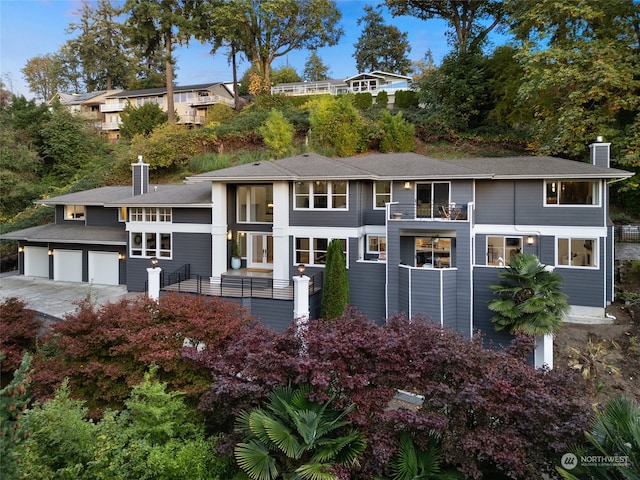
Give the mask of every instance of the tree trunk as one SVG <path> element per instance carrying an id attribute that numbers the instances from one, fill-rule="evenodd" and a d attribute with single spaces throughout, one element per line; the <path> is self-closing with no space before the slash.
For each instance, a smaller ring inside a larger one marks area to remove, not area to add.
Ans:
<path id="1" fill-rule="evenodd" d="M 170 32 L 166 32 L 165 35 L 165 51 L 166 59 L 165 61 L 166 71 L 167 106 L 168 122 L 170 124 L 175 124 L 176 121 L 175 116 L 174 95 L 173 78 L 172 53 L 172 36 Z"/>

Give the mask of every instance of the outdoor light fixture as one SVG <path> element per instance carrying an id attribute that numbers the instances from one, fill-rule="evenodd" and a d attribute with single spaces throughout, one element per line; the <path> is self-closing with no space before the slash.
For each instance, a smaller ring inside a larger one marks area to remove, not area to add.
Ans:
<path id="1" fill-rule="evenodd" d="M 19 246 L 18 249 L 18 253 L 24 253 L 24 248 L 23 246 Z"/>
<path id="2" fill-rule="evenodd" d="M 534 245 L 535 240 L 534 236 L 530 235 L 529 235 L 526 240 L 527 244 L 530 245 Z"/>
<path id="3" fill-rule="evenodd" d="M 304 264 L 299 264 L 297 268 L 297 270 L 299 274 L 299 276 L 303 276 L 304 273 L 306 269 Z"/>
<path id="4" fill-rule="evenodd" d="M 118 255 L 118 259 L 121 260 L 125 260 L 126 257 L 124 253 L 119 253 Z"/>
<path id="5" fill-rule="evenodd" d="M 48 255 L 51 256 L 53 256 L 54 252 L 54 250 L 53 249 L 49 249 L 48 251 Z"/>
<path id="6" fill-rule="evenodd" d="M 156 268 L 159 262 L 157 257 L 152 257 L 151 256 L 150 261 L 152 268 Z"/>
<path id="7" fill-rule="evenodd" d="M 412 182 L 406 181 L 404 183 L 404 189 L 407 190 L 411 189 L 411 183 Z"/>
<path id="8" fill-rule="evenodd" d="M 230 230 L 228 230 L 227 235 L 227 240 L 232 240 L 232 231 Z"/>

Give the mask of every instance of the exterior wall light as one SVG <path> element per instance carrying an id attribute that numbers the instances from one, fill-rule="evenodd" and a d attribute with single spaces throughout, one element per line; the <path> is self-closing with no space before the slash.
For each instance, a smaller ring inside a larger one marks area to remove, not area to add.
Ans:
<path id="1" fill-rule="evenodd" d="M 150 260 L 151 266 L 152 268 L 156 268 L 159 262 L 158 258 L 156 257 L 151 257 Z"/>
<path id="2" fill-rule="evenodd" d="M 54 252 L 54 250 L 53 249 L 49 249 L 48 251 L 48 255 L 51 256 L 53 256 Z"/>
<path id="3" fill-rule="evenodd" d="M 535 241 L 535 240 L 534 236 L 530 235 L 529 235 L 526 240 L 527 245 L 534 245 Z"/>
<path id="4" fill-rule="evenodd" d="M 411 182 L 407 181 L 405 181 L 404 184 L 404 189 L 406 190 L 410 190 L 411 188 Z"/>
<path id="5" fill-rule="evenodd" d="M 297 268 L 297 270 L 299 274 L 299 276 L 303 276 L 306 269 L 305 265 L 303 264 L 299 264 Z"/>
<path id="6" fill-rule="evenodd" d="M 233 231 L 229 230 L 227 232 L 227 240 L 232 240 L 232 232 Z"/>
<path id="7" fill-rule="evenodd" d="M 121 260 L 121 261 L 126 259 L 126 255 L 123 253 L 119 253 L 118 255 L 118 259 Z"/>
<path id="8" fill-rule="evenodd" d="M 18 249 L 18 253 L 24 253 L 24 246 L 19 246 Z"/>

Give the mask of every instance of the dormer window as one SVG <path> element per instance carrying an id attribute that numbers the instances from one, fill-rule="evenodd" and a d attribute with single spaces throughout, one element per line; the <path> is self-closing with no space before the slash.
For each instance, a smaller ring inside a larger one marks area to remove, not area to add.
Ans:
<path id="1" fill-rule="evenodd" d="M 569 205 L 573 206 L 582 205 L 599 205 L 599 181 L 594 181 L 549 180 L 545 182 L 545 205 L 549 206 L 562 205 Z"/>
<path id="2" fill-rule="evenodd" d="M 84 205 L 65 205 L 65 220 L 84 220 L 85 216 L 85 209 Z"/>

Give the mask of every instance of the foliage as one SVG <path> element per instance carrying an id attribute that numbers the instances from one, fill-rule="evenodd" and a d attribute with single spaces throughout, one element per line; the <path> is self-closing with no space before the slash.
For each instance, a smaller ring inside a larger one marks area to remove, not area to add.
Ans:
<path id="1" fill-rule="evenodd" d="M 349 282 L 346 265 L 346 259 L 343 250 L 342 240 L 337 239 L 333 239 L 329 244 L 327 248 L 325 270 L 323 280 L 323 290 L 321 312 L 322 319 L 328 320 L 337 318 L 343 316 L 346 306 L 350 303 Z"/>
<path id="2" fill-rule="evenodd" d="M 595 342 L 590 338 L 584 350 L 572 346 L 569 351 L 569 366 L 574 369 L 580 372 L 582 377 L 590 383 L 596 394 L 602 387 L 602 383 L 600 377 L 603 373 L 620 376 L 620 371 L 618 367 L 608 362 L 607 358 L 611 352 L 611 348 L 604 344 L 604 342 Z"/>
<path id="3" fill-rule="evenodd" d="M 355 466 L 359 464 L 359 459 L 366 447 L 366 440 L 358 431 L 350 427 L 350 422 L 344 420 L 353 408 L 353 405 L 337 411 L 331 407 L 331 400 L 322 403 L 308 399 L 313 390 L 305 385 L 297 388 L 279 386 L 275 388 L 269 396 L 267 405 L 263 408 L 257 408 L 239 413 L 237 427 L 244 440 L 235 446 L 235 456 L 238 464 L 253 480 L 274 480 L 280 478 L 298 478 L 302 480 L 338 480 L 334 470 L 335 465 Z"/>
<path id="4" fill-rule="evenodd" d="M 62 84 L 60 72 L 61 68 L 60 58 L 54 54 L 47 54 L 47 55 L 31 58 L 21 70 L 28 85 L 31 92 L 38 98 L 44 102 L 49 101 L 54 94 L 60 90 L 64 90 L 65 85 Z"/>
<path id="5" fill-rule="evenodd" d="M 488 34 L 501 23 L 504 15 L 504 6 L 501 0 L 478 0 L 472 1 L 460 0 L 443 2 L 439 0 L 386 0 L 385 2 L 394 17 L 407 15 L 426 20 L 434 18 L 440 18 L 446 21 L 451 29 L 447 34 L 449 42 L 458 53 L 478 52 L 487 40 Z"/>
<path id="6" fill-rule="evenodd" d="M 222 39 L 235 46 L 238 52 L 242 52 L 255 68 L 251 75 L 258 87 L 252 91 L 268 91 L 272 83 L 271 74 L 271 65 L 274 60 L 285 55 L 294 50 L 315 50 L 321 47 L 336 45 L 343 32 L 338 26 L 341 15 L 333 0 L 233 0 L 226 2 L 217 2 L 211 6 L 210 16 L 215 20 L 208 25 L 210 35 L 214 40 L 214 52 L 223 44 Z"/>
<path id="7" fill-rule="evenodd" d="M 17 478 L 17 468 L 20 458 L 20 449 L 28 434 L 24 421 L 24 413 L 28 406 L 29 402 L 31 363 L 32 359 L 29 354 L 25 354 L 22 359 L 20 365 L 14 373 L 13 378 L 5 387 L 0 389 L 0 457 L 2 461 L 0 465 L 0 473 L 3 478 Z M 3 352 L 0 352 L 0 362 L 4 362 Z"/>
<path id="8" fill-rule="evenodd" d="M 406 32 L 401 32 L 397 27 L 390 25 L 385 25 L 380 6 L 375 7 L 364 5 L 365 15 L 357 20 L 357 25 L 362 27 L 361 35 L 354 45 L 355 49 L 354 56 L 358 72 L 364 72 L 381 71 L 405 75 L 411 71 L 411 62 L 408 56 L 411 49 Z"/>
<path id="9" fill-rule="evenodd" d="M 334 147 L 337 155 L 343 157 L 350 156 L 364 149 L 364 141 L 361 134 L 363 123 L 349 95 L 336 97 L 326 96 L 313 99 L 309 103 L 309 120 L 311 127 L 309 137 L 311 144 L 318 148 L 323 148 Z"/>
<path id="10" fill-rule="evenodd" d="M 588 448 L 578 448 L 574 450 L 578 459 L 593 457 L 610 459 L 610 461 L 597 462 L 591 462 L 587 465 L 581 465 L 579 460 L 577 467 L 569 472 L 562 468 L 556 467 L 559 473 L 567 480 L 586 479 L 599 479 L 610 480 L 619 479 L 636 480 L 640 479 L 640 405 L 636 400 L 622 396 L 613 398 L 608 401 L 602 410 L 596 410 L 589 430 L 585 432 L 585 436 L 589 443 Z"/>
<path id="11" fill-rule="evenodd" d="M 190 159 L 188 167 L 190 171 L 194 173 L 200 173 L 207 172 L 230 167 L 232 164 L 231 159 L 229 154 L 206 153 L 202 155 L 196 156 Z"/>
<path id="12" fill-rule="evenodd" d="M 271 83 L 274 85 L 281 83 L 291 83 L 303 81 L 300 76 L 293 67 L 286 65 L 273 70 L 271 73 Z"/>
<path id="13" fill-rule="evenodd" d="M 561 291 L 562 279 L 560 275 L 539 262 L 538 258 L 532 254 L 522 253 L 511 258 L 508 266 L 499 274 L 502 279 L 499 284 L 490 286 L 496 297 L 489 304 L 489 309 L 496 314 L 491 318 L 497 331 L 506 329 L 512 333 L 521 333 L 534 336 L 554 333 L 561 328 L 564 315 L 568 313 L 569 307 L 566 294 Z"/>
<path id="14" fill-rule="evenodd" d="M 28 309 L 25 302 L 15 297 L 4 299 L 0 304 L 0 309 L 2 313 L 0 320 L 0 351 L 4 356 L 1 363 L 0 373 L 4 375 L 12 372 L 18 368 L 23 361 L 23 354 L 26 352 L 34 352 L 36 345 L 36 341 L 39 331 L 42 326 L 42 322 L 35 317 L 35 311 Z"/>
<path id="15" fill-rule="evenodd" d="M 418 107 L 418 97 L 417 93 L 411 90 L 400 90 L 395 92 L 395 108 L 403 108 Z"/>
<path id="16" fill-rule="evenodd" d="M 128 139 L 133 139 L 136 135 L 149 136 L 156 127 L 166 123 L 168 118 L 167 114 L 158 104 L 152 103 L 145 103 L 144 105 L 137 107 L 130 103 L 128 103 L 120 114 L 121 122 L 119 130 L 122 137 Z"/>
<path id="17" fill-rule="evenodd" d="M 194 156 L 203 152 L 203 147 L 209 140 L 206 135 L 198 131 L 193 131 L 183 125 L 173 125 L 165 123 L 156 127 L 148 137 L 140 134 L 135 136 L 131 142 L 131 151 L 143 156 L 144 160 L 150 165 L 150 170 L 175 168 L 186 164 Z"/>
<path id="18" fill-rule="evenodd" d="M 241 331 L 216 348 L 187 354 L 211 370 L 211 386 L 199 403 L 212 427 L 230 431 L 235 416 L 242 410 L 250 410 L 268 397 L 272 387 L 279 385 L 312 385 L 316 392 L 313 400 L 323 402 L 334 397 L 334 408 L 343 409 L 353 403 L 357 406 L 346 418 L 368 439 L 360 470 L 350 478 L 365 479 L 390 474 L 390 460 L 398 449 L 398 431 L 409 431 L 421 449 L 426 450 L 430 434 L 441 435 L 442 466 L 453 465 L 470 478 L 505 478 L 508 471 L 512 478 L 536 479 L 553 469 L 553 459 L 579 439 L 580 432 L 586 427 L 589 407 L 581 399 L 580 386 L 568 372 L 535 370 L 525 362 L 531 353 L 533 342 L 522 337 L 507 352 L 483 349 L 480 336 L 471 341 L 434 325 L 424 318 L 391 317 L 383 326 L 375 325 L 363 316 L 350 311 L 335 321 L 311 320 L 306 324 L 303 341 L 295 324 L 281 334 L 259 325 Z M 398 389 L 423 395 L 424 400 L 419 408 L 389 408 Z"/>
<path id="19" fill-rule="evenodd" d="M 75 313 L 66 316 L 65 321 L 52 325 L 52 333 L 43 339 L 41 349 L 34 362 L 37 398 L 44 399 L 66 376 L 74 393 L 86 400 L 92 415 L 107 407 L 119 408 L 129 393 L 129 388 L 143 379 L 145 371 L 153 364 L 158 366 L 157 376 L 176 390 L 184 391 L 191 403 L 207 388 L 208 378 L 205 371 L 194 367 L 190 361 L 182 357 L 185 339 L 189 339 L 192 345 L 203 344 L 210 348 L 225 340 L 249 321 L 244 311 L 233 303 L 214 297 L 168 294 L 162 296 L 157 303 L 143 296 L 97 307 L 88 299 L 80 304 Z"/>
<path id="20" fill-rule="evenodd" d="M 380 122 L 383 132 L 379 148 L 382 153 L 393 152 L 410 152 L 414 150 L 415 146 L 415 127 L 404 119 L 400 111 L 396 115 L 392 115 L 388 110 L 384 110 Z"/>
<path id="21" fill-rule="evenodd" d="M 518 94 L 535 112 L 533 148 L 541 153 L 581 158 L 587 154 L 586 145 L 600 135 L 619 144 L 625 144 L 624 138 L 626 130 L 634 121 L 640 110 L 640 78 L 636 76 L 640 63 L 640 53 L 637 49 L 638 39 L 638 3 L 624 0 L 604 2 L 596 0 L 581 0 L 577 3 L 529 0 L 522 0 L 513 4 L 510 21 L 519 46 L 517 57 L 523 67 L 524 77 Z"/>
<path id="22" fill-rule="evenodd" d="M 178 393 L 166 392 L 166 386 L 147 374 L 143 382 L 133 387 L 131 397 L 127 402 L 128 408 L 119 412 L 107 412 L 100 421 L 94 422 L 87 418 L 87 410 L 82 401 L 72 400 L 66 382 L 58 389 L 54 398 L 29 410 L 26 415 L 30 432 L 22 453 L 20 472 L 24 477 L 45 479 L 87 479 L 102 478 L 107 480 L 146 479 L 170 480 L 178 478 L 196 478 L 206 480 L 225 479 L 230 471 L 227 463 L 213 452 L 214 441 L 205 439 L 199 417 L 185 405 Z"/>
<path id="23" fill-rule="evenodd" d="M 371 108 L 373 102 L 373 98 L 370 92 L 358 92 L 353 95 L 353 103 L 355 107 L 361 110 L 365 110 Z"/>
<path id="24" fill-rule="evenodd" d="M 303 80 L 311 82 L 315 82 L 329 79 L 329 69 L 322 61 L 322 60 L 315 50 L 312 50 L 305 63 L 303 74 Z"/>
<path id="25" fill-rule="evenodd" d="M 418 479 L 425 480 L 450 480 L 461 478 L 455 472 L 444 473 L 440 465 L 440 458 L 439 447 L 435 438 L 429 438 L 428 445 L 425 450 L 418 447 L 408 433 L 404 432 L 400 436 L 400 445 L 397 453 L 391 461 L 391 469 L 393 473 L 392 480 L 414 480 Z"/>
<path id="26" fill-rule="evenodd" d="M 260 127 L 259 131 L 263 138 L 266 146 L 276 159 L 282 157 L 291 149 L 294 133 L 293 127 L 288 121 L 280 110 L 272 109 L 264 124 Z"/>
<path id="27" fill-rule="evenodd" d="M 376 97 L 375 106 L 381 108 L 387 108 L 388 102 L 388 93 L 384 90 L 382 90 L 377 93 Z"/>

